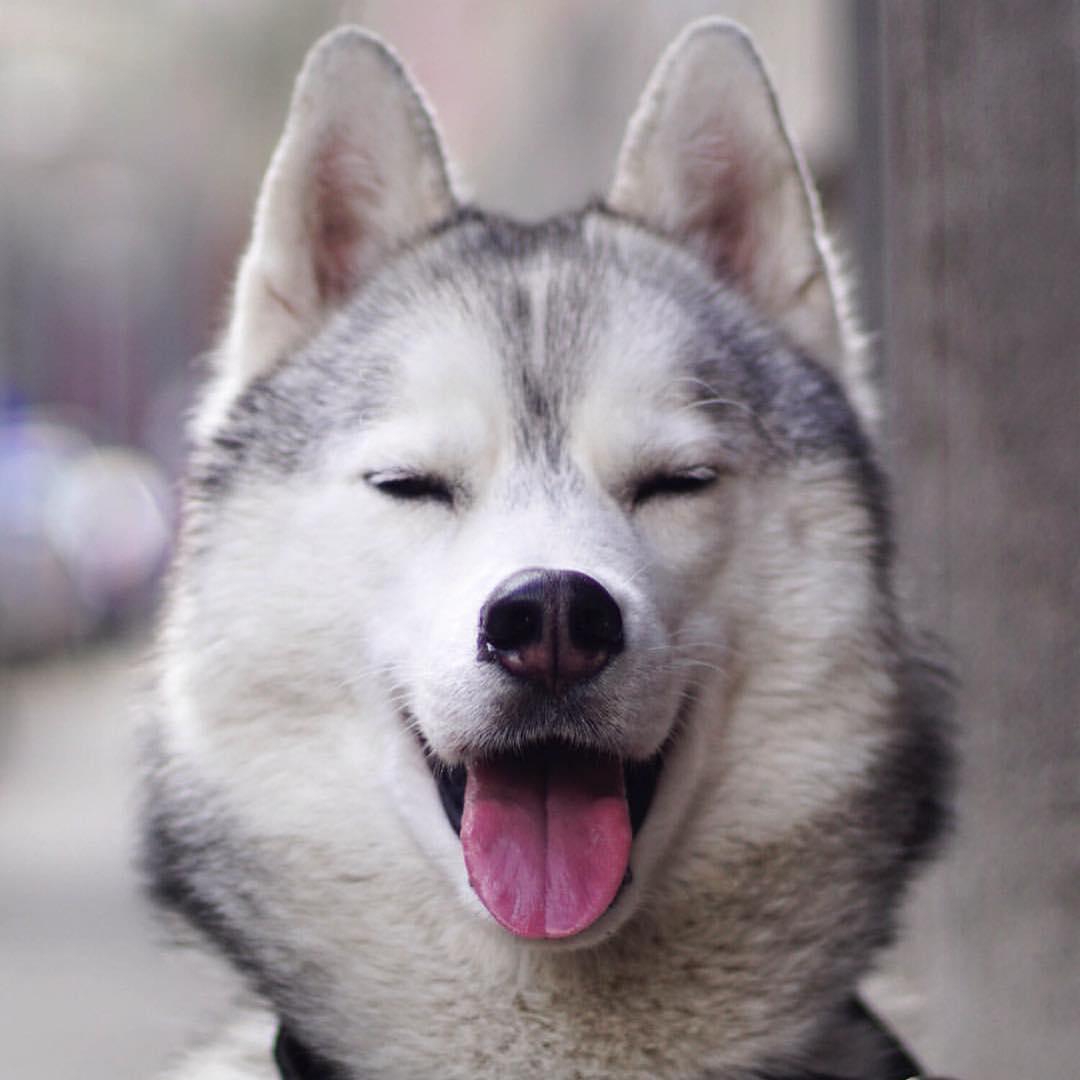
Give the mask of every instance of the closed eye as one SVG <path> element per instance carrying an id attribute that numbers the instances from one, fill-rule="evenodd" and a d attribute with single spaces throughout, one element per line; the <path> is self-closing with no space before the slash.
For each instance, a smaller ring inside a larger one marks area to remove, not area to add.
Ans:
<path id="1" fill-rule="evenodd" d="M 639 481 L 633 492 L 632 503 L 635 508 L 646 502 L 660 497 L 693 495 L 702 491 L 714 484 L 718 478 L 718 470 L 709 466 L 700 466 L 675 472 L 658 472 L 650 475 Z"/>
<path id="2" fill-rule="evenodd" d="M 364 479 L 381 493 L 393 498 L 404 501 L 433 501 L 452 506 L 454 499 L 452 485 L 442 478 L 431 474 L 414 473 L 387 470 L 365 474 Z"/>

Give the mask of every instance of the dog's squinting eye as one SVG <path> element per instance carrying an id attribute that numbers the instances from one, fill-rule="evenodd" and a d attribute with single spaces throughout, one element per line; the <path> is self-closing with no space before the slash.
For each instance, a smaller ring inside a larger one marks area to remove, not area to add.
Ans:
<path id="1" fill-rule="evenodd" d="M 415 501 L 426 500 L 440 502 L 450 506 L 453 502 L 453 492 L 449 483 L 439 477 L 433 475 L 386 471 L 366 474 L 364 478 L 368 483 L 382 493 L 396 499 Z"/>
<path id="2" fill-rule="evenodd" d="M 664 496 L 693 495 L 713 485 L 719 476 L 717 470 L 708 466 L 700 466 L 682 471 L 669 473 L 658 472 L 639 481 L 633 492 L 632 501 L 635 508 L 650 500 Z"/>

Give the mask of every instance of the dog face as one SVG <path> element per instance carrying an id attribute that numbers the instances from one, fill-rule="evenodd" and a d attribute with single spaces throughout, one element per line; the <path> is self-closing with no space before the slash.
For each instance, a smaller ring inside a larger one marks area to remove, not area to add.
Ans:
<path id="1" fill-rule="evenodd" d="M 307 1002 L 322 1000 L 303 970 L 336 987 L 363 979 L 344 959 L 360 935 L 366 960 L 412 926 L 456 950 L 582 952 L 601 945 L 644 914 L 661 922 L 674 897 L 718 904 L 748 849 L 776 843 L 853 803 L 897 743 L 901 681 L 881 481 L 850 399 L 861 395 L 816 227 L 816 210 L 753 50 L 728 24 L 706 23 L 690 30 L 665 57 L 630 128 L 608 204 L 531 227 L 458 207 L 428 113 L 393 57 L 365 34 L 338 31 L 312 52 L 263 191 L 216 377 L 198 416 L 184 552 L 170 609 L 153 816 L 163 893 L 202 918 L 273 995 L 296 983 Z M 873 938 L 862 903 L 837 903 L 821 933 Z M 818 870 L 848 897 L 858 861 L 823 855 Z M 853 816 L 852 835 L 902 848 Z M 304 924 L 308 947 L 291 953 L 295 925 Z M 780 875 L 780 896 L 798 890 Z"/>

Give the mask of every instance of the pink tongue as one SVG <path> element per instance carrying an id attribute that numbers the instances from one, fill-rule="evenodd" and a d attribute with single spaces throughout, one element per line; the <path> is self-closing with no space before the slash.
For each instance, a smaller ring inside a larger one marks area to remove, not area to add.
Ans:
<path id="1" fill-rule="evenodd" d="M 469 881 L 486 908 L 503 927 L 520 936 L 530 938 L 562 938 L 581 932 L 604 914 L 616 896 L 627 870 L 632 836 L 622 768 L 617 758 L 564 751 L 539 751 L 525 759 L 509 757 L 477 763 L 468 769 L 460 834 Z"/>

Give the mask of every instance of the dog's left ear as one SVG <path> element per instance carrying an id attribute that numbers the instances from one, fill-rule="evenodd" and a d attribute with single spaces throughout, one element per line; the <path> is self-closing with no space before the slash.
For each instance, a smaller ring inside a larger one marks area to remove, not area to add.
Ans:
<path id="1" fill-rule="evenodd" d="M 779 325 L 793 341 L 830 366 L 842 366 L 844 342 L 834 287 L 826 261 L 816 197 L 784 125 L 771 84 L 753 44 L 742 29 L 727 20 L 711 18 L 693 24 L 666 50 L 628 127 L 608 202 L 611 207 L 687 244 L 746 295 L 760 313 Z"/>

